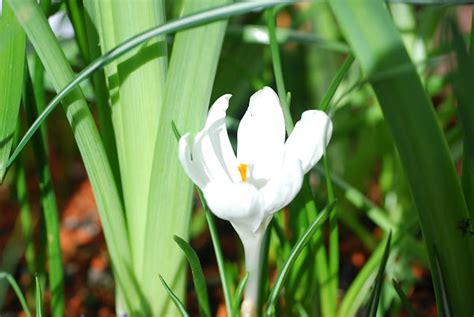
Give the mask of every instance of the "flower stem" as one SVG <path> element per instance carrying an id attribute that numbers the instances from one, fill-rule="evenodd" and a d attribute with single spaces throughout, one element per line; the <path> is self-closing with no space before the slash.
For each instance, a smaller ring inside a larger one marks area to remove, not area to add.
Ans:
<path id="1" fill-rule="evenodd" d="M 257 317 L 257 309 L 259 293 L 259 287 L 261 276 L 261 266 L 263 258 L 261 252 L 265 234 L 265 230 L 260 230 L 256 233 L 244 234 L 239 233 L 241 239 L 244 247 L 245 259 L 245 268 L 249 275 L 244 294 L 244 299 L 241 308 L 241 317 Z"/>

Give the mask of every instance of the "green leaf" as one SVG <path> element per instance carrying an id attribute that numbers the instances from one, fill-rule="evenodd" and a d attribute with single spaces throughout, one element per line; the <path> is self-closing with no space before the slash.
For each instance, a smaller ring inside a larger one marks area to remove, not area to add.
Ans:
<path id="1" fill-rule="evenodd" d="M 395 289 L 401 301 L 403 307 L 404 307 L 406 314 L 407 312 L 408 317 L 416 317 L 416 315 L 411 304 L 410 304 L 406 295 L 402 288 L 401 284 L 394 279 L 392 279 L 392 282 Z"/>
<path id="2" fill-rule="evenodd" d="M 464 195 L 469 212 L 472 221 L 474 218 L 474 96 L 471 90 L 471 85 L 474 81 L 474 52 L 468 53 L 461 33 L 456 23 L 451 21 L 452 38 L 456 55 L 457 66 L 454 78 L 453 88 L 458 101 L 458 117 L 460 121 L 464 135 L 464 147 L 462 173 L 462 183 Z M 471 40 L 474 33 L 471 29 Z"/>
<path id="3" fill-rule="evenodd" d="M 44 217 L 47 239 L 48 262 L 49 268 L 48 274 L 51 297 L 51 311 L 53 316 L 60 317 L 64 316 L 64 296 L 63 292 L 64 276 L 64 269 L 62 263 L 61 249 L 59 231 L 59 212 L 47 156 L 48 150 L 46 144 L 42 141 L 48 139 L 44 132 L 46 131 L 40 130 L 40 134 L 33 136 L 33 152 L 39 176 L 40 201 L 42 210 Z M 28 124 L 32 123 L 37 114 L 37 108 L 33 86 L 29 72 L 26 66 L 24 90 L 23 95 L 23 102 Z"/>
<path id="4" fill-rule="evenodd" d="M 210 317 L 211 313 L 205 277 L 202 270 L 201 264 L 198 257 L 196 253 L 190 245 L 184 240 L 177 236 L 173 236 L 175 241 L 184 252 L 192 271 L 195 290 L 196 292 L 199 306 L 200 316 Z"/>
<path id="5" fill-rule="evenodd" d="M 0 127 L 0 182 L 2 182 L 7 169 L 7 163 L 13 142 L 13 138 L 18 120 L 18 116 L 22 89 L 24 69 L 26 37 L 8 4 L 3 3 L 3 11 L 0 17 L 0 49 Z"/>
<path id="6" fill-rule="evenodd" d="M 238 3 L 215 8 L 186 16 L 178 20 L 166 23 L 139 34 L 131 38 L 119 45 L 111 49 L 99 58 L 95 60 L 81 71 L 75 78 L 71 77 L 62 89 L 58 89 L 58 95 L 52 99 L 45 109 L 25 134 L 12 154 L 7 165 L 8 168 L 22 150 L 26 144 L 42 123 L 54 109 L 66 96 L 77 88 L 79 84 L 88 78 L 94 73 L 103 68 L 131 50 L 155 37 L 195 27 L 253 11 L 275 6 L 282 3 L 281 1 L 267 1 L 256 3 Z M 10 2 L 26 1 L 28 0 L 7 0 Z M 102 1 L 98 3 L 108 3 Z"/>
<path id="7" fill-rule="evenodd" d="M 146 311 L 147 304 L 142 299 L 140 290 L 133 275 L 131 263 L 131 255 L 126 224 L 121 201 L 116 187 L 111 169 L 93 118 L 80 90 L 75 88 L 64 101 L 64 109 L 71 126 L 88 175 L 91 181 L 100 214 L 109 253 L 111 257 L 116 280 L 126 291 L 127 306 L 134 311 Z M 19 21 L 41 60 L 54 85 L 57 92 L 73 80 L 74 74 L 63 53 L 55 36 L 49 26 L 46 18 L 34 0 L 8 0 Z"/>
<path id="8" fill-rule="evenodd" d="M 181 315 L 181 316 L 186 317 L 190 316 L 189 315 L 186 310 L 184 305 L 180 300 L 173 292 L 168 285 L 161 275 L 159 277 L 162 284 L 170 298 L 177 308 Z"/>
<path id="9" fill-rule="evenodd" d="M 246 272 L 246 273 L 239 283 L 235 292 L 232 307 L 232 316 L 237 317 L 239 316 L 239 310 L 241 303 L 243 295 L 244 290 L 248 280 L 249 276 L 248 272 Z"/>
<path id="10" fill-rule="evenodd" d="M 389 257 L 390 251 L 392 233 L 390 232 L 387 239 L 385 246 L 384 252 L 380 263 L 379 268 L 372 290 L 368 303 L 368 305 L 366 313 L 366 317 L 377 317 L 377 312 L 380 296 L 384 281 L 385 271 L 386 265 Z"/>
<path id="11" fill-rule="evenodd" d="M 304 248 L 309 242 L 311 237 L 315 234 L 316 231 L 320 229 L 323 224 L 328 218 L 329 214 L 335 206 L 337 202 L 332 202 L 322 211 L 307 229 L 297 242 L 291 251 L 291 252 L 284 264 L 276 280 L 268 299 L 267 306 L 264 316 L 271 316 L 272 311 L 280 292 L 291 269 L 293 264 L 298 257 L 301 252 Z"/>
<path id="12" fill-rule="evenodd" d="M 43 317 L 44 315 L 44 305 L 43 301 L 44 301 L 43 297 L 43 293 L 41 288 L 41 284 L 39 281 L 38 276 L 35 275 L 35 303 L 36 317 Z"/>
<path id="13" fill-rule="evenodd" d="M 26 316 L 29 317 L 31 316 L 26 300 L 20 288 L 15 280 L 11 274 L 4 272 L 0 272 L 0 280 L 5 279 L 10 285 L 13 289 L 19 301 Z"/>
<path id="14" fill-rule="evenodd" d="M 185 276 L 184 267 L 173 264 L 182 257 L 180 250 L 176 248 L 172 239 L 175 234 L 187 240 L 192 206 L 192 184 L 185 174 L 177 157 L 179 144 L 175 141 L 170 125 L 173 120 L 185 131 L 196 131 L 202 128 L 207 112 L 227 21 L 220 21 L 196 28 L 178 32 L 175 37 L 166 80 L 165 94 L 161 106 L 160 123 L 156 132 L 156 140 L 150 184 L 150 192 L 147 211 L 145 247 L 144 276 L 152 276 L 157 269 L 156 263 L 159 263 L 159 271 L 173 286 L 174 292 L 181 296 L 185 291 Z M 186 0 L 183 7 L 183 15 L 189 15 L 207 9 L 207 13 L 213 12 L 212 7 L 228 3 L 232 0 L 206 1 L 194 1 Z M 166 295 L 151 278 L 142 282 L 146 294 L 153 294 L 159 302 L 165 299 Z M 162 252 L 167 252 L 168 259 L 177 259 L 165 262 L 160 261 Z M 154 315 L 166 315 L 165 311 L 155 311 Z M 199 73 L 199 81 L 195 80 L 195 75 Z M 230 317 L 230 301 L 227 313 Z"/>
<path id="15" fill-rule="evenodd" d="M 320 105 L 320 110 L 327 112 L 331 101 L 337 89 L 349 70 L 353 63 L 354 59 L 354 56 L 351 52 L 346 58 L 344 62 L 338 70 L 335 76 L 331 82 L 328 89 L 323 98 Z"/>
<path id="16" fill-rule="evenodd" d="M 452 312 L 455 316 L 471 315 L 474 310 L 474 301 L 464 301 L 465 294 L 474 293 L 473 246 L 473 239 L 463 235 L 457 227 L 460 220 L 469 218 L 461 187 L 452 162 L 446 141 L 436 117 L 432 104 L 426 94 L 416 69 L 412 63 L 399 34 L 383 2 L 376 0 L 370 0 L 362 2 L 356 0 L 348 1 L 331 0 L 330 3 L 337 20 L 343 31 L 362 69 L 369 79 L 396 145 L 414 202 L 430 259 L 431 269 L 436 265 L 433 253 L 433 245 L 438 251 L 438 259 L 446 284 L 446 288 Z"/>

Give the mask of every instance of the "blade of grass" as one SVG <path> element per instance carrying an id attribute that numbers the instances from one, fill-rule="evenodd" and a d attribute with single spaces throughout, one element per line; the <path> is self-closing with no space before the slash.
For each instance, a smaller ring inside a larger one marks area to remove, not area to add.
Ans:
<path id="1" fill-rule="evenodd" d="M 292 130 L 293 130 L 294 126 L 286 96 L 287 95 L 284 83 L 280 54 L 278 46 L 278 42 L 276 36 L 275 16 L 279 8 L 271 8 L 266 11 L 266 15 L 268 31 L 270 42 L 270 48 L 274 73 L 278 94 L 283 111 L 285 122 L 285 126 L 289 136 Z"/>
<path id="2" fill-rule="evenodd" d="M 411 304 L 410 304 L 406 295 L 402 288 L 401 284 L 394 279 L 392 279 L 392 283 L 401 301 L 403 307 L 404 307 L 406 314 L 407 312 L 408 317 L 416 317 L 416 315 Z"/>
<path id="3" fill-rule="evenodd" d="M 131 310 L 143 311 L 146 307 L 131 271 L 131 256 L 126 225 L 122 205 L 116 188 L 111 170 L 93 118 L 89 110 L 80 90 L 76 89 L 64 100 L 66 114 L 71 125 L 89 177 L 93 187 L 107 242 L 109 253 L 111 257 L 117 282 L 127 290 L 127 303 Z M 40 57 L 46 70 L 52 79 L 56 90 L 59 91 L 73 79 L 73 73 L 41 10 L 33 0 L 8 0 L 11 6 L 36 51 Z"/>
<path id="4" fill-rule="evenodd" d="M 32 141 L 33 145 L 33 151 L 39 175 L 39 183 L 41 207 L 44 215 L 46 232 L 47 232 L 47 240 L 48 261 L 49 267 L 48 274 L 51 297 L 51 311 L 53 316 L 60 317 L 64 316 L 64 296 L 63 291 L 64 277 L 59 236 L 59 213 L 50 170 L 49 168 L 47 154 L 48 150 L 43 142 L 46 137 L 40 134 L 36 134 Z M 23 95 L 23 102 L 28 124 L 32 123 L 37 114 L 35 99 L 32 82 L 26 65 L 24 90 Z"/>
<path id="5" fill-rule="evenodd" d="M 390 232 L 387 239 L 385 246 L 384 251 L 379 267 L 378 271 L 372 290 L 369 300 L 367 309 L 366 313 L 366 317 L 376 317 L 382 289 L 384 280 L 386 266 L 387 264 L 390 252 L 391 242 L 392 233 Z"/>
<path id="6" fill-rule="evenodd" d="M 241 303 L 243 295 L 244 290 L 248 280 L 249 276 L 248 272 L 246 272 L 246 273 L 239 283 L 237 287 L 236 291 L 234 295 L 232 307 L 232 316 L 237 317 L 239 316 L 239 310 Z"/>
<path id="7" fill-rule="evenodd" d="M 453 38 L 454 49 L 456 54 L 457 68 L 455 73 L 453 86 L 458 102 L 457 108 L 459 113 L 458 117 L 461 123 L 464 136 L 464 142 L 462 176 L 462 183 L 464 195 L 469 212 L 472 221 L 474 218 L 474 97 L 471 92 L 470 83 L 474 82 L 474 52 L 468 53 L 461 33 L 455 21 L 451 21 L 451 30 Z M 471 39 L 474 38 L 473 33 L 471 29 Z"/>
<path id="8" fill-rule="evenodd" d="M 43 292 L 41 288 L 41 284 L 38 277 L 36 275 L 35 278 L 35 290 L 36 288 L 35 297 L 35 305 L 36 317 L 43 317 L 44 315 L 44 306 L 43 302 L 44 302 L 43 296 Z"/>
<path id="9" fill-rule="evenodd" d="M 57 105 L 83 81 L 100 69 L 113 62 L 119 57 L 142 44 L 155 37 L 170 33 L 195 27 L 231 17 L 266 8 L 282 4 L 282 1 L 266 1 L 256 3 L 252 2 L 248 3 L 237 3 L 216 8 L 189 15 L 177 20 L 166 23 L 139 34 L 131 38 L 107 52 L 86 67 L 73 79 L 72 78 L 67 82 L 62 89 L 58 90 L 58 95 L 52 99 L 45 109 L 25 134 L 12 154 L 8 162 L 7 167 L 12 163 L 41 124 Z M 10 1 L 26 1 L 24 0 L 7 0 Z M 290 1 L 284 1 L 288 4 L 293 3 Z"/>
<path id="10" fill-rule="evenodd" d="M 86 33 L 86 29 L 84 15 L 84 10 L 83 5 L 81 1 L 71 0 L 65 0 L 68 16 L 71 21 L 72 25 L 74 29 L 74 38 L 78 45 L 80 53 L 85 63 L 90 62 L 90 51 L 88 46 L 89 44 Z"/>
<path id="11" fill-rule="evenodd" d="M 3 11 L 0 17 L 0 43 L 4 43 L 0 47 L 0 87 L 0 182 L 2 182 L 7 169 L 7 163 L 13 142 L 13 138 L 18 118 L 23 79 L 24 59 L 25 54 L 26 38 L 18 22 L 9 5 L 5 3 L 3 5 Z"/>
<path id="12" fill-rule="evenodd" d="M 331 101 L 337 89 L 349 70 L 353 63 L 354 59 L 354 56 L 351 52 L 346 58 L 344 62 L 338 70 L 335 76 L 331 82 L 326 93 L 325 94 L 322 100 L 319 108 L 323 111 L 328 112 Z"/>
<path id="13" fill-rule="evenodd" d="M 432 251 L 434 246 L 438 250 L 439 264 L 445 279 L 448 298 L 454 315 L 470 315 L 474 310 L 474 302 L 463 300 L 463 295 L 474 292 L 474 272 L 472 268 L 474 261 L 472 251 L 473 240 L 462 235 L 457 227 L 459 220 L 469 218 L 461 187 L 457 178 L 445 138 L 437 121 L 432 105 L 425 92 L 415 67 L 411 62 L 399 34 L 382 2 L 373 0 L 363 2 L 355 1 L 342 2 L 335 0 L 331 0 L 330 5 L 362 68 L 369 78 L 397 147 L 419 217 L 420 224 L 430 258 L 431 269 L 436 265 Z M 391 71 L 400 65 L 408 65 L 395 73 Z"/>
<path id="14" fill-rule="evenodd" d="M 189 316 L 184 305 L 176 295 L 175 295 L 161 275 L 159 275 L 160 280 L 162 284 L 170 298 L 177 308 L 181 315 L 181 316 L 186 317 L 188 317 Z"/>
<path id="15" fill-rule="evenodd" d="M 19 301 L 26 316 L 26 317 L 30 317 L 31 315 L 25 298 L 22 293 L 20 288 L 11 274 L 4 272 L 0 272 L 0 280 L 5 279 L 10 285 L 13 289 Z"/>
<path id="16" fill-rule="evenodd" d="M 446 287 L 445 281 L 439 260 L 438 255 L 436 248 L 433 251 L 435 263 L 434 267 L 431 268 L 434 282 L 434 289 L 436 296 L 437 301 L 436 302 L 438 310 L 441 316 L 445 317 L 449 317 L 454 316 L 451 309 Z"/>
<path id="17" fill-rule="evenodd" d="M 200 316 L 202 317 L 204 316 L 209 317 L 211 316 L 211 312 L 209 304 L 208 292 L 207 291 L 206 282 L 198 256 L 192 247 L 184 240 L 177 236 L 173 236 L 175 241 L 184 252 L 192 271 L 194 285 L 197 296 L 199 306 Z"/>
<path id="18" fill-rule="evenodd" d="M 290 254 L 282 268 L 273 286 L 267 302 L 267 306 L 264 316 L 271 316 L 275 304 L 281 290 L 284 284 L 290 270 L 293 264 L 305 246 L 309 243 L 311 238 L 317 230 L 319 230 L 323 224 L 327 219 L 330 213 L 335 206 L 336 202 L 332 202 L 321 212 L 298 241 L 293 248 Z"/>

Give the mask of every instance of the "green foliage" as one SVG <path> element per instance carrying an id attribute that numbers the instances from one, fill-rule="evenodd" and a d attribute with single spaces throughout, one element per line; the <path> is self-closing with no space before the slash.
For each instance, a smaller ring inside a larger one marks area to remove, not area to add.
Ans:
<path id="1" fill-rule="evenodd" d="M 7 163 L 13 142 L 13 138 L 17 122 L 21 96 L 25 57 L 25 50 L 26 40 L 25 35 L 20 26 L 9 5 L 3 3 L 3 11 L 0 17 L 0 57 L 0 95 L 0 182 L 2 182 L 7 169 Z"/>

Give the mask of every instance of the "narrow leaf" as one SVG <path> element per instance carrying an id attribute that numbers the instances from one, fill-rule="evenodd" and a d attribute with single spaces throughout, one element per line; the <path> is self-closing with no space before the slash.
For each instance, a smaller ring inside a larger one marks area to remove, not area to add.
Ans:
<path id="1" fill-rule="evenodd" d="M 203 273 L 201 264 L 197 255 L 193 248 L 184 240 L 177 236 L 173 236 L 175 241 L 184 252 L 192 271 L 194 285 L 197 296 L 199 306 L 200 316 L 210 317 L 211 313 L 205 277 Z"/>
<path id="2" fill-rule="evenodd" d="M 322 211 L 309 227 L 306 231 L 297 242 L 293 248 L 289 256 L 285 262 L 278 276 L 270 294 L 267 303 L 267 308 L 264 316 L 270 316 L 277 299 L 282 288 L 285 282 L 287 276 L 291 269 L 293 264 L 298 257 L 301 252 L 308 243 L 317 230 L 319 230 L 323 224 L 327 219 L 330 213 L 335 206 L 337 202 L 332 202 Z"/>
<path id="3" fill-rule="evenodd" d="M 390 251 L 392 233 L 390 232 L 387 240 L 381 262 L 380 263 L 378 272 L 373 286 L 371 295 L 369 299 L 368 306 L 366 314 L 367 317 L 377 317 L 377 311 L 381 292 L 383 285 L 386 265 L 389 257 Z"/>
<path id="4" fill-rule="evenodd" d="M 168 294 L 170 298 L 173 302 L 182 316 L 184 317 L 188 317 L 189 315 L 186 310 L 184 305 L 180 300 L 173 292 L 168 285 L 161 275 L 159 277 L 162 284 Z"/>
<path id="5" fill-rule="evenodd" d="M 43 317 L 44 315 L 44 305 L 43 301 L 44 301 L 43 297 L 43 293 L 41 288 L 41 284 L 39 280 L 38 276 L 35 275 L 35 290 L 36 288 L 35 295 L 35 301 L 36 317 Z"/>
<path id="6" fill-rule="evenodd" d="M 237 317 L 239 316 L 239 309 L 241 304 L 243 293 L 244 290 L 248 280 L 249 276 L 248 272 L 246 272 L 246 273 L 239 283 L 235 292 L 232 307 L 232 316 Z"/>
<path id="7" fill-rule="evenodd" d="M 409 302 L 407 297 L 405 293 L 402 288 L 401 284 L 394 279 L 392 279 L 392 282 L 395 289 L 407 314 L 408 316 L 409 317 L 416 317 L 416 315 L 413 309 L 413 308 Z"/>
<path id="8" fill-rule="evenodd" d="M 472 94 L 471 85 L 474 81 L 474 52 L 468 53 L 461 33 L 456 23 L 451 20 L 451 29 L 453 37 L 454 48 L 456 55 L 457 66 L 453 86 L 455 94 L 458 100 L 458 117 L 462 126 L 464 137 L 464 147 L 462 173 L 462 183 L 464 195 L 469 212 L 471 220 L 474 219 L 474 95 Z"/>
<path id="9" fill-rule="evenodd" d="M 19 301 L 26 316 L 26 317 L 30 317 L 31 315 L 25 298 L 20 288 L 15 280 L 11 274 L 4 272 L 0 272 L 0 280 L 5 279 L 10 285 L 13 289 Z"/>
<path id="10" fill-rule="evenodd" d="M 2 182 L 7 168 L 7 163 L 13 142 L 13 138 L 17 122 L 18 122 L 18 117 L 22 87 L 24 69 L 26 37 L 9 6 L 10 5 L 3 3 L 3 11 L 0 17 L 0 49 L 0 141 L 0 182 Z"/>

